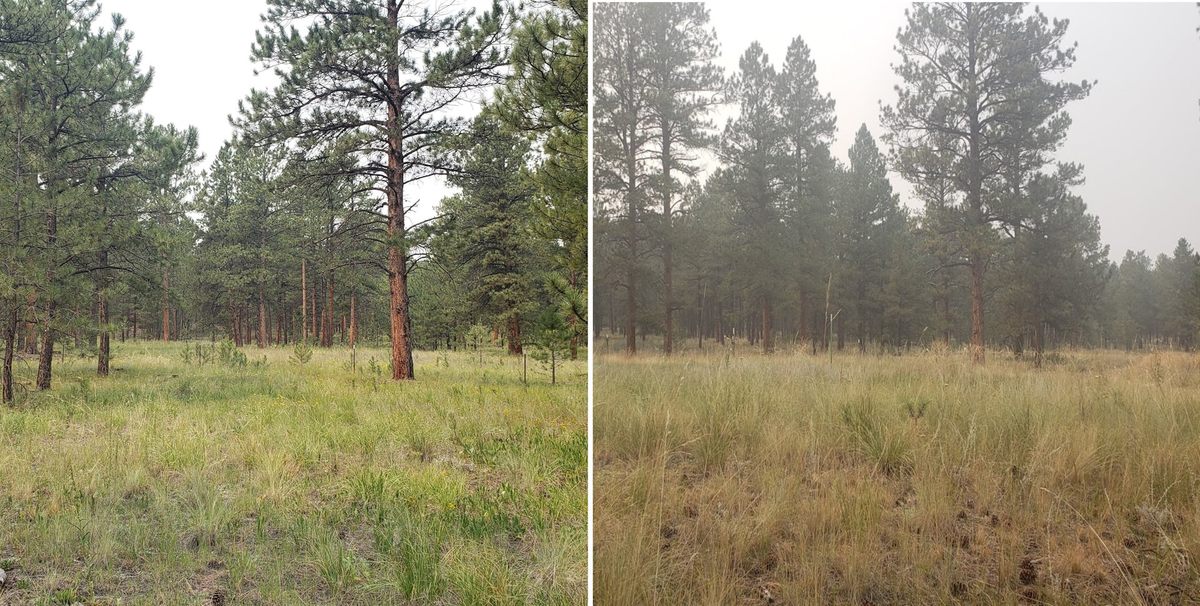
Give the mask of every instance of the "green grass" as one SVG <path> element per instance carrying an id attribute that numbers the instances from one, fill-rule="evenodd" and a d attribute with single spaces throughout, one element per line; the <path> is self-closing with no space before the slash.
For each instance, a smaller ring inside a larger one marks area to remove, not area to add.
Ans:
<path id="1" fill-rule="evenodd" d="M 559 385 L 550 385 L 548 373 L 530 361 L 528 386 L 521 382 L 521 362 L 489 349 L 481 365 L 475 353 L 417 352 L 417 382 L 397 384 L 371 373 L 369 358 L 386 365 L 386 350 L 359 349 L 354 373 L 348 348 L 317 349 L 307 365 L 294 362 L 291 348 L 244 349 L 249 361 L 241 367 L 184 360 L 182 344 L 138 343 L 118 344 L 111 378 L 93 377 L 93 360 L 70 357 L 56 366 L 55 389 L 44 393 L 22 393 L 16 408 L 0 408 L 0 565 L 10 573 L 0 604 L 207 604 L 219 593 L 227 604 L 579 604 L 586 595 L 586 363 L 574 361 L 559 369 Z M 22 380 L 33 370 L 22 364 Z"/>
<path id="2" fill-rule="evenodd" d="M 599 356 L 595 372 L 595 595 L 597 604 L 1200 604 L 1200 355 L 1177 353 L 1137 354 L 1073 351 L 1054 354 L 1043 370 L 995 351 L 984 368 L 972 365 L 966 352 L 927 352 L 901 356 L 839 354 L 833 358 L 788 352 L 766 357 L 739 346 L 739 354 Z"/>

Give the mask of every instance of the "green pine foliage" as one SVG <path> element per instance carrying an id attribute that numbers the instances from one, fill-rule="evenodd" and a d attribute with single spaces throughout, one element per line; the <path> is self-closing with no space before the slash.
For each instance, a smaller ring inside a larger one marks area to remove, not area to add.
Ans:
<path id="1" fill-rule="evenodd" d="M 980 362 L 984 348 L 1003 349 L 1041 365 L 1046 350 L 1064 346 L 1196 349 L 1198 342 L 1197 254 L 1186 240 L 1158 258 L 1134 251 L 1112 264 L 1097 219 L 1077 192 L 1085 170 L 1053 156 L 1069 133 L 1069 106 L 1088 95 L 1094 83 L 1062 75 L 1076 63 L 1066 23 L 1021 4 L 921 4 L 912 6 L 897 39 L 899 89 L 881 110 L 882 133 L 856 129 L 846 158 L 834 158 L 835 100 L 820 88 L 820 69 L 804 39 L 794 38 L 778 64 L 754 41 L 719 88 L 729 119 L 719 137 L 706 130 L 717 40 L 701 4 L 600 4 L 594 73 L 596 333 L 605 352 L 752 347 L 768 352 L 781 348 L 815 352 L 828 346 L 878 352 L 969 345 Z M 681 163 L 664 164 L 663 133 L 685 132 L 668 149 Z M 892 188 L 897 173 L 912 187 L 913 199 L 901 200 Z M 688 161 L 716 156 L 710 172 L 688 170 Z M 663 126 L 665 107 L 680 131 Z M 670 39 L 677 52 L 663 52 L 660 41 Z"/>

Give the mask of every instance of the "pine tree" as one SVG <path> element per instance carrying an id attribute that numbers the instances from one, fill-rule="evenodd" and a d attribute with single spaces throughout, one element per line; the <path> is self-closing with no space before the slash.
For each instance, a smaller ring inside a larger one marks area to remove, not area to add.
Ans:
<path id="1" fill-rule="evenodd" d="M 476 17 L 472 11 L 427 10 L 396 0 L 271 0 L 253 51 L 254 59 L 267 66 L 288 66 L 277 70 L 282 83 L 271 93 L 253 92 L 238 122 L 255 140 L 303 140 L 314 155 L 337 149 L 363 158 L 349 169 L 356 174 L 379 180 L 386 194 L 387 242 L 393 380 L 414 379 L 407 278 L 411 249 L 406 222 L 405 184 L 434 175 L 444 174 L 453 167 L 437 152 L 442 141 L 461 130 L 463 122 L 447 109 L 464 94 L 499 81 L 505 64 L 504 33 L 506 17 L 499 5 Z M 332 145 L 348 139 L 351 143 Z"/>
<path id="2" fill-rule="evenodd" d="M 857 132 L 854 143 L 849 150 L 849 165 L 843 174 L 835 211 L 834 223 L 838 237 L 835 247 L 838 264 L 837 275 L 839 298 L 848 307 L 843 311 L 854 323 L 859 350 L 864 351 L 871 336 L 868 320 L 883 318 L 882 289 L 894 251 L 893 243 L 899 232 L 907 228 L 899 209 L 899 202 L 888 181 L 885 161 L 864 123 Z"/>
<path id="3" fill-rule="evenodd" d="M 777 277 L 783 270 L 779 253 L 783 242 L 780 197 L 784 140 L 778 125 L 781 117 L 776 92 L 777 73 L 760 45 L 753 42 L 739 60 L 739 70 L 730 83 L 728 96 L 738 105 L 739 115 L 726 124 L 721 143 L 720 157 L 729 165 L 736 183 L 736 212 L 734 220 L 739 229 L 734 251 L 740 276 L 759 314 L 760 333 L 763 351 L 769 353 L 774 349 L 773 307 L 775 302 Z"/>
<path id="4" fill-rule="evenodd" d="M 641 56 L 649 59 L 642 68 L 651 96 L 648 106 L 650 127 L 654 135 L 649 144 L 658 162 L 658 173 L 654 179 L 660 206 L 657 238 L 662 260 L 663 348 L 665 353 L 672 353 L 674 314 L 677 304 L 674 295 L 674 252 L 676 237 L 672 226 L 679 211 L 677 174 L 686 178 L 695 175 L 698 169 L 695 150 L 713 145 L 712 126 L 706 117 L 718 100 L 716 95 L 722 84 L 722 72 L 714 62 L 718 52 L 715 34 L 708 28 L 709 12 L 702 4 L 679 3 L 641 4 L 646 25 L 645 50 Z"/>
<path id="5" fill-rule="evenodd" d="M 1026 16 L 1023 5 L 998 3 L 920 4 L 907 11 L 907 26 L 898 34 L 897 47 L 901 60 L 893 69 L 905 82 L 894 105 L 884 108 L 882 120 L 888 128 L 896 167 L 909 180 L 929 180 L 935 171 L 953 185 L 955 196 L 946 204 L 957 216 L 955 234 L 971 276 L 971 345 L 975 362 L 984 362 L 984 274 L 997 245 L 997 226 L 1020 220 L 1003 179 L 1007 167 L 1002 159 L 1006 141 L 1022 141 L 1024 154 L 1034 156 L 1058 148 L 1068 123 L 1064 109 L 1068 102 L 1087 96 L 1091 83 L 1054 82 L 1047 77 L 1070 67 L 1075 61 L 1074 48 L 1063 45 L 1067 21 L 1050 22 L 1039 12 Z M 938 134 L 942 145 L 933 146 L 930 134 Z"/>
<path id="6" fill-rule="evenodd" d="M 625 351 L 630 354 L 636 353 L 639 322 L 639 289 L 643 281 L 646 233 L 646 219 L 651 178 L 644 166 L 647 159 L 646 147 L 651 137 L 650 109 L 651 93 L 645 79 L 644 67 L 648 57 L 642 43 L 645 38 L 644 10 L 633 3 L 605 3 L 594 7 L 600 17 L 595 45 L 596 52 L 593 64 L 594 132 L 598 135 L 594 141 L 595 208 L 605 216 L 603 220 L 610 228 L 596 233 L 598 242 L 613 241 L 609 258 L 611 287 L 624 289 Z"/>
<path id="7" fill-rule="evenodd" d="M 1012 250 L 1005 278 L 1007 311 L 1010 322 L 1031 335 L 1035 365 L 1041 366 L 1046 345 L 1046 332 L 1048 328 L 1064 333 L 1073 332 L 1081 335 L 1087 323 L 1098 311 L 1103 289 L 1109 277 L 1108 247 L 1101 244 L 1098 219 L 1088 213 L 1082 199 L 1070 192 L 1070 188 L 1079 185 L 1081 169 L 1076 165 L 1059 165 L 1054 174 L 1036 176 L 1028 185 L 1026 220 L 1015 230 L 1009 244 Z"/>
<path id="8" fill-rule="evenodd" d="M 546 260 L 539 252 L 533 228 L 532 185 L 523 171 L 529 152 L 528 142 L 506 132 L 495 116 L 485 111 L 474 120 L 472 128 L 462 146 L 464 176 L 453 177 L 452 182 L 462 188 L 462 194 L 444 200 L 441 211 L 445 218 L 440 228 L 449 263 L 468 268 L 471 283 L 476 285 L 469 294 L 494 324 L 504 327 L 509 355 L 520 355 L 522 351 L 525 316 L 532 311 L 535 269 Z"/>

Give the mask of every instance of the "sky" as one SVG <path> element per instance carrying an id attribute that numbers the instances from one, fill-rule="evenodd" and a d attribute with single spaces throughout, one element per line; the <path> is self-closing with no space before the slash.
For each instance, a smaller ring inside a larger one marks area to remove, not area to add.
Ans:
<path id="1" fill-rule="evenodd" d="M 224 142 L 234 134 L 227 116 L 237 113 L 238 101 L 247 97 L 252 88 L 268 89 L 277 81 L 270 72 L 255 77 L 256 64 L 251 62 L 251 48 L 267 7 L 266 0 L 207 0 L 201 3 L 170 2 L 161 0 L 100 0 L 105 13 L 120 13 L 126 20 L 126 28 L 133 33 L 133 49 L 142 52 L 143 67 L 154 67 L 154 80 L 141 109 L 161 123 L 172 123 L 180 127 L 195 126 L 198 130 L 199 148 L 206 156 L 203 166 L 209 165 Z M 438 200 L 453 191 L 441 178 L 429 178 L 406 186 L 407 203 L 418 202 L 409 216 L 410 224 L 435 215 Z M 483 0 L 465 0 L 456 4 L 465 7 L 491 5 Z M 446 5 L 446 0 L 439 0 L 438 5 Z"/>
<path id="2" fill-rule="evenodd" d="M 1063 76 L 1071 80 L 1099 80 L 1090 97 L 1067 106 L 1074 123 L 1057 159 L 1083 164 L 1086 183 L 1075 190 L 1100 219 L 1102 238 L 1111 248 L 1110 257 L 1119 261 L 1127 249 L 1169 254 L 1181 236 L 1200 248 L 1200 32 L 1200 10 L 1191 2 L 1174 4 L 1039 3 L 1049 17 L 1070 19 L 1066 40 L 1078 43 L 1076 66 Z M 899 59 L 894 49 L 895 35 L 905 22 L 903 2 L 773 2 L 758 0 L 716 1 L 708 2 L 722 53 L 719 63 L 731 74 L 740 56 L 752 41 L 759 41 L 778 68 L 793 37 L 802 36 L 810 48 L 822 91 L 831 94 L 837 104 L 838 130 L 832 152 L 844 160 L 856 130 L 864 122 L 877 139 L 882 132 L 879 121 L 880 102 L 893 103 L 898 80 L 889 66 Z M 918 208 L 902 178 L 894 174 L 891 181 L 905 203 Z"/>

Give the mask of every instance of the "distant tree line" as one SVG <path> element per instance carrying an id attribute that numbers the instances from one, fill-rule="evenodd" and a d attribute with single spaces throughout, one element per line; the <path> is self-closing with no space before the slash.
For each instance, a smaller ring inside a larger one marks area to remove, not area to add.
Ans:
<path id="1" fill-rule="evenodd" d="M 207 171 L 198 171 L 197 131 L 158 124 L 138 110 L 153 77 L 130 47 L 131 36 L 117 14 L 107 26 L 96 0 L 0 0 L 0 335 L 3 341 L 3 400 L 14 399 L 14 366 L 36 358 L 36 389 L 50 388 L 54 358 L 68 348 L 96 359 L 100 376 L 110 372 L 111 340 L 217 338 L 263 347 L 306 340 L 324 346 L 367 339 L 391 345 L 393 378 L 413 378 L 412 348 L 464 345 L 471 327 L 482 327 L 515 354 L 528 342 L 577 354 L 586 326 L 587 7 L 581 0 L 537 2 L 521 7 L 497 4 L 483 14 L 468 10 L 429 11 L 395 0 L 271 0 L 253 52 L 256 60 L 278 72 L 280 84 L 271 91 L 253 91 L 234 120 L 237 135 L 223 145 Z M 432 177 L 445 177 L 459 190 L 421 225 L 405 221 L 418 201 L 405 196 L 405 186 Z"/>
<path id="2" fill-rule="evenodd" d="M 1082 166 L 1052 160 L 1071 124 L 1065 106 L 1088 95 L 1093 83 L 1056 80 L 1075 60 L 1075 48 L 1064 43 L 1067 24 L 1020 4 L 918 4 L 907 11 L 907 23 L 897 36 L 897 97 L 881 111 L 884 151 L 864 125 L 857 130 L 846 160 L 832 157 L 836 102 L 820 89 L 809 47 L 797 36 L 778 67 L 755 42 L 741 56 L 737 72 L 726 76 L 714 65 L 718 42 L 703 4 L 597 4 L 594 150 L 597 292 L 595 333 L 631 353 L 647 347 L 646 335 L 663 336 L 650 347 L 670 353 L 684 336 L 700 347 L 736 336 L 770 353 L 781 343 L 809 348 L 905 349 L 914 345 L 966 342 L 979 363 L 988 346 L 1030 351 L 1038 364 L 1046 347 L 1057 343 L 1117 347 L 1195 347 L 1200 323 L 1200 258 L 1186 241 L 1156 260 L 1130 251 L 1120 264 L 1110 262 L 1097 219 L 1073 190 L 1083 181 Z M 888 180 L 889 167 L 910 182 L 923 209 L 916 213 L 901 203 Z M 713 125 L 714 109 L 723 105 L 734 112 L 722 130 Z M 703 159 L 714 157 L 718 167 L 698 180 Z"/>

